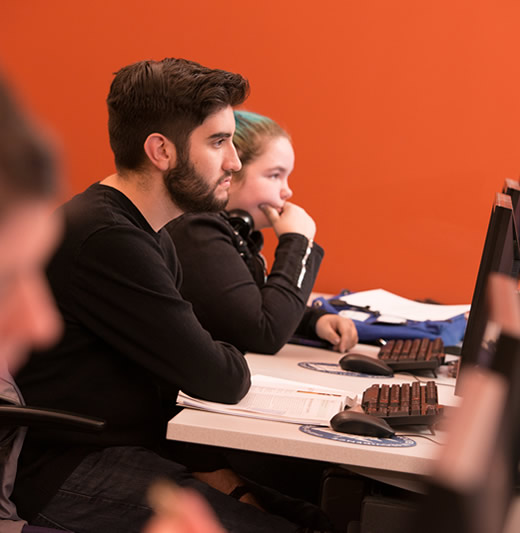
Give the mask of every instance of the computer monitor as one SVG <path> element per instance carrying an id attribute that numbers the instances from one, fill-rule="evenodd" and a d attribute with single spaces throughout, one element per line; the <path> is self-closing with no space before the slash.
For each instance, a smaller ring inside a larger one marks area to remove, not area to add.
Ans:
<path id="1" fill-rule="evenodd" d="M 515 220 L 517 229 L 520 229 L 520 182 L 516 180 L 507 178 L 504 182 L 502 193 L 509 195 L 511 197 L 514 215 Z"/>
<path id="2" fill-rule="evenodd" d="M 489 278 L 487 294 L 489 306 L 488 316 L 482 349 L 486 353 L 481 357 L 488 362 L 487 366 L 465 366 L 460 373 L 462 404 L 451 413 L 447 428 L 447 439 L 433 470 L 425 514 L 426 533 L 438 532 L 449 533 L 502 533 L 509 512 L 518 471 L 520 423 L 520 305 L 516 281 L 503 274 L 492 273 Z"/>
<path id="3" fill-rule="evenodd" d="M 487 310 L 485 302 L 485 293 L 487 281 L 490 273 L 499 272 L 517 279 L 520 265 L 520 252 L 518 240 L 516 234 L 516 228 L 511 197 L 502 193 L 497 193 L 494 202 L 485 240 L 471 304 L 470 312 L 461 350 L 460 368 L 469 365 L 486 365 L 485 361 L 478 360 L 482 355 L 480 348 L 487 320 Z M 458 380 L 455 393 L 460 396 Z"/>
<path id="4" fill-rule="evenodd" d="M 520 182 L 516 180 L 507 178 L 504 182 L 502 193 L 507 195 L 511 197 L 513 212 L 515 223 L 515 228 L 517 240 L 520 244 Z"/>

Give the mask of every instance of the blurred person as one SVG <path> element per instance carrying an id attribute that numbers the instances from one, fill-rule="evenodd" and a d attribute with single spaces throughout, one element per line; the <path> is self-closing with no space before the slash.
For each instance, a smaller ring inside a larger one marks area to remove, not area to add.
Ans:
<path id="1" fill-rule="evenodd" d="M 150 503 L 156 513 L 145 528 L 144 533 L 226 533 L 219 523 L 215 515 L 197 492 L 189 489 L 182 489 L 162 480 L 153 484 L 148 491 Z"/>
<path id="2" fill-rule="evenodd" d="M 52 214 L 59 183 L 55 160 L 43 136 L 24 114 L 0 75 L 0 402 L 6 404 L 23 405 L 24 401 L 11 375 L 22 363 L 29 348 L 33 346 L 43 348 L 57 340 L 62 324 L 52 298 L 44 272 L 44 268 L 61 234 L 62 225 L 58 216 Z M 18 457 L 25 434 L 25 428 L 0 427 L 0 530 L 5 533 L 18 533 L 26 523 L 19 518 L 15 507 L 10 498 L 15 477 Z"/>
<path id="3" fill-rule="evenodd" d="M 2 79 L 0 79 L 0 304 L 0 360 L 9 362 L 10 370 L 14 371 L 21 361 L 29 346 L 45 347 L 55 340 L 61 328 L 61 321 L 55 307 L 43 270 L 44 266 L 56 244 L 61 231 L 61 224 L 58 216 L 50 216 L 55 204 L 58 181 L 54 160 L 43 138 L 20 110 Z"/>

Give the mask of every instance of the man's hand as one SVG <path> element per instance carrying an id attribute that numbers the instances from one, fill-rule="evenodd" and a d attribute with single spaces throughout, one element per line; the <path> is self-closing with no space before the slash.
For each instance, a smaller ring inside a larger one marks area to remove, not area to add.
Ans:
<path id="1" fill-rule="evenodd" d="M 301 234 L 313 241 L 316 230 L 316 225 L 313 219 L 306 213 L 304 209 L 290 202 L 286 202 L 282 212 L 280 213 L 270 205 L 263 205 L 259 206 L 272 226 L 278 238 L 283 234 L 288 233 L 296 233 Z"/>
<path id="2" fill-rule="evenodd" d="M 317 336 L 331 343 L 336 351 L 343 353 L 354 346 L 358 341 L 358 335 L 354 323 L 349 319 L 336 314 L 327 314 L 320 317 L 316 323 L 316 332 Z"/>

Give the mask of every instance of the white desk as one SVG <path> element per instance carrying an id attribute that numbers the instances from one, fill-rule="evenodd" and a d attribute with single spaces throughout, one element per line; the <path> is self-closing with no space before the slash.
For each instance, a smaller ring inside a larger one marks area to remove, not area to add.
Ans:
<path id="1" fill-rule="evenodd" d="M 324 461 L 346 466 L 351 470 L 376 479 L 412 490 L 421 490 L 421 479 L 428 475 L 440 446 L 423 438 L 416 438 L 417 446 L 404 448 L 376 447 L 338 442 L 305 434 L 299 430 L 299 425 L 185 409 L 168 423 L 167 438 L 182 441 Z M 287 344 L 276 356 L 250 354 L 246 356 L 252 373 L 268 375 L 310 383 L 344 389 L 360 394 L 373 383 L 411 382 L 415 378 L 400 373 L 395 378 L 368 378 L 337 375 L 313 371 L 298 366 L 298 362 L 337 362 L 340 355 L 330 351 Z M 453 393 L 454 378 L 440 377 L 438 381 L 452 386 L 438 386 L 440 403 L 451 406 L 455 401 Z M 355 350 L 375 354 L 379 348 L 364 345 Z M 442 434 L 437 434 L 434 440 L 442 440 Z"/>

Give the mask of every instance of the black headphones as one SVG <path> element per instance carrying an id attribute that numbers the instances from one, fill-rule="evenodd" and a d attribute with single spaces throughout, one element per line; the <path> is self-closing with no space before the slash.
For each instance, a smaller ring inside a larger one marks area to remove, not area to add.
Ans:
<path id="1" fill-rule="evenodd" d="M 236 232 L 245 240 L 249 238 L 254 229 L 254 221 L 251 215 L 247 211 L 240 209 L 235 209 L 228 212 L 228 218 L 230 223 L 233 227 Z"/>
<path id="2" fill-rule="evenodd" d="M 251 253 L 260 253 L 263 247 L 264 241 L 262 233 L 254 230 L 254 221 L 252 217 L 247 211 L 240 209 L 235 209 L 227 212 L 227 217 L 238 237 L 238 247 L 241 254 L 244 257 L 251 255 Z"/>

